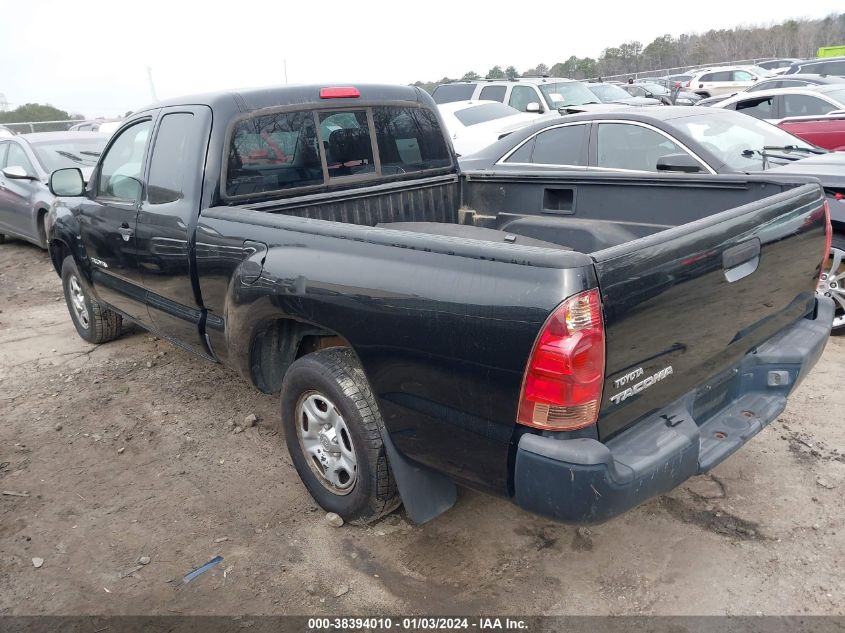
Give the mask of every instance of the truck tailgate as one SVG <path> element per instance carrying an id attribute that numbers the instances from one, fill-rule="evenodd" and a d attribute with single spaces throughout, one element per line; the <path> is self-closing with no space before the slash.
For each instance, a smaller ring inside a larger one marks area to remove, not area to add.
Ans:
<path id="1" fill-rule="evenodd" d="M 728 374 L 743 356 L 814 309 L 814 290 L 825 245 L 824 195 L 819 185 L 807 184 L 741 207 L 593 254 L 605 311 L 606 341 L 606 374 L 598 427 L 603 440 L 697 388 L 695 409 L 703 418 L 727 399 Z"/>

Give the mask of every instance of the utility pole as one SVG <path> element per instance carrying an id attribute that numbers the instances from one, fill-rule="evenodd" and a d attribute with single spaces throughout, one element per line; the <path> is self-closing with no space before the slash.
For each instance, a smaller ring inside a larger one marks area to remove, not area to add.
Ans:
<path id="1" fill-rule="evenodd" d="M 150 92 L 153 101 L 156 102 L 158 101 L 152 76 L 152 71 L 151 67 L 147 66 L 146 68 Z"/>

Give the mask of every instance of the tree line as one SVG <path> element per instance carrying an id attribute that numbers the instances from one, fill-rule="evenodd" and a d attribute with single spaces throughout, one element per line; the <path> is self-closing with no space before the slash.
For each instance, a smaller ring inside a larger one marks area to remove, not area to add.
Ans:
<path id="1" fill-rule="evenodd" d="M 555 63 L 550 67 L 544 63 L 520 72 L 512 65 L 503 69 L 498 65 L 494 66 L 483 76 L 472 70 L 458 78 L 444 77 L 437 81 L 418 81 L 413 84 L 430 92 L 438 85 L 459 79 L 470 81 L 482 78 L 513 79 L 522 76 L 549 76 L 583 79 L 626 74 L 635 74 L 651 70 L 689 67 L 724 61 L 786 57 L 814 58 L 819 47 L 845 44 L 845 12 L 814 20 L 792 19 L 769 26 L 740 26 L 730 29 L 711 30 L 702 34 L 662 35 L 646 45 L 634 40 L 604 49 L 598 58 L 571 56 L 565 61 Z"/>

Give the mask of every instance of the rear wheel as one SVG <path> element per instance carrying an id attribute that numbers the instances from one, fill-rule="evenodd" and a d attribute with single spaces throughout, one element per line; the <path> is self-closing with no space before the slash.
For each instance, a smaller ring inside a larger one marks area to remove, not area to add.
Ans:
<path id="1" fill-rule="evenodd" d="M 383 425 L 378 408 L 365 376 L 352 351 L 346 348 L 331 348 L 303 356 L 292 364 L 286 373 L 281 392 L 281 416 L 288 450 L 297 472 L 311 495 L 323 509 L 336 513 L 350 523 L 365 524 L 375 520 L 399 506 L 400 500 L 392 473 L 388 464 L 382 439 Z"/>
<path id="2" fill-rule="evenodd" d="M 836 307 L 832 328 L 832 334 L 845 334 L 845 284 L 845 246 L 845 236 L 834 235 L 831 247 L 830 254 L 820 278 L 817 293 L 834 299 Z"/>
<path id="3" fill-rule="evenodd" d="M 62 283 L 67 306 L 73 322 L 80 337 L 91 343 L 97 344 L 106 342 L 116 338 L 121 334 L 122 316 L 99 303 L 93 296 L 87 283 L 79 272 L 73 257 L 69 256 L 64 259 L 62 266 Z"/>

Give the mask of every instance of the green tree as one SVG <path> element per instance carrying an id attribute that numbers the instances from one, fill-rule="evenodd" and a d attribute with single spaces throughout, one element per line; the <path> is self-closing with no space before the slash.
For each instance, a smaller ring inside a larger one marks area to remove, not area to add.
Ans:
<path id="1" fill-rule="evenodd" d="M 505 74 L 508 80 L 513 80 L 517 78 L 521 75 L 514 66 L 510 64 L 505 70 Z"/>
<path id="2" fill-rule="evenodd" d="M 40 121 L 67 120 L 71 118 L 68 112 L 61 110 L 50 105 L 39 104 L 35 103 L 28 103 L 8 112 L 0 113 L 0 123 L 36 122 Z"/>
<path id="3" fill-rule="evenodd" d="M 462 76 L 461 80 L 466 81 L 474 81 L 482 78 L 481 77 L 478 73 L 477 73 L 473 71 L 469 71 Z"/>
<path id="4" fill-rule="evenodd" d="M 499 65 L 496 65 L 490 69 L 487 73 L 486 77 L 489 79 L 502 79 L 506 78 L 506 74 Z"/>

